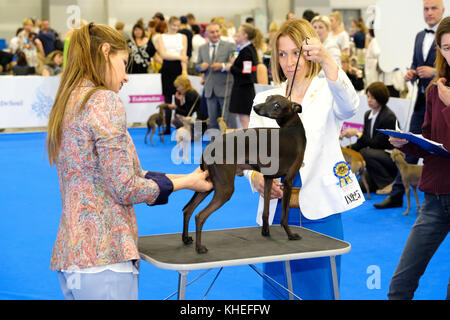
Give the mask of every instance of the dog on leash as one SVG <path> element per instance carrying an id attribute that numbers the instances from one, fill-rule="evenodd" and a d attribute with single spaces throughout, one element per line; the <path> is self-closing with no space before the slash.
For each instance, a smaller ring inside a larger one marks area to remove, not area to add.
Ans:
<path id="1" fill-rule="evenodd" d="M 168 105 L 164 103 L 157 106 L 158 109 L 159 107 L 159 112 L 152 115 L 151 115 L 147 121 L 147 131 L 144 140 L 145 144 L 147 144 L 147 137 L 151 130 L 150 139 L 149 137 L 150 141 L 153 146 L 155 145 L 152 140 L 152 138 L 155 132 L 157 127 L 160 138 L 160 142 L 164 142 L 164 140 L 161 130 L 162 132 L 162 126 L 163 126 L 165 122 L 164 107 L 165 109 Z"/>
<path id="2" fill-rule="evenodd" d="M 177 159 L 183 159 L 187 163 L 189 160 L 190 150 L 192 137 L 191 132 L 191 127 L 194 121 L 191 117 L 185 117 L 182 121 L 183 125 L 176 130 L 176 149 Z"/>
<path id="3" fill-rule="evenodd" d="M 396 165 L 400 173 L 404 187 L 407 201 L 407 210 L 402 215 L 408 215 L 411 207 L 410 200 L 410 187 L 412 187 L 416 201 L 417 205 L 417 215 L 420 211 L 420 204 L 417 192 L 417 187 L 420 177 L 422 173 L 423 165 L 410 164 L 406 162 L 404 153 L 397 149 L 393 149 L 390 154 L 391 158 Z"/>
<path id="4" fill-rule="evenodd" d="M 234 191 L 234 180 L 238 171 L 248 169 L 259 171 L 264 175 L 264 202 L 262 236 L 270 236 L 268 219 L 269 215 L 269 208 L 270 194 L 273 179 L 285 176 L 283 191 L 281 225 L 286 232 L 289 240 L 299 240 L 301 236 L 291 231 L 288 224 L 289 205 L 294 177 L 298 173 L 303 161 L 306 144 L 305 130 L 298 114 L 302 109 L 301 105 L 290 101 L 281 95 L 271 95 L 264 102 L 253 107 L 256 113 L 276 120 L 280 128 L 256 128 L 241 130 L 220 136 L 206 146 L 202 155 L 201 169 L 209 171 L 209 178 L 213 184 L 213 189 L 207 192 L 196 192 L 183 209 L 184 222 L 183 227 L 182 241 L 186 244 L 193 243 L 193 238 L 188 236 L 188 227 L 190 218 L 198 205 L 214 190 L 214 195 L 210 203 L 195 216 L 196 226 L 196 252 L 201 253 L 207 253 L 207 248 L 201 243 L 201 233 L 203 225 L 208 217 L 230 199 Z M 273 169 L 262 156 L 261 149 L 265 148 L 266 154 L 274 153 L 273 148 L 278 147 L 277 168 Z M 233 159 L 228 159 L 229 154 L 222 153 L 220 161 L 208 161 L 208 156 L 214 153 L 217 157 L 218 150 L 230 150 L 234 150 Z M 245 146 L 243 152 L 238 153 L 237 139 L 243 139 Z M 258 138 L 257 143 L 250 144 L 248 139 L 244 138 L 252 134 Z M 272 144 L 272 139 L 279 139 L 274 141 L 276 145 Z M 230 147 L 231 140 L 235 144 Z M 267 134 L 266 139 L 262 138 Z M 274 171 L 269 172 L 268 168 Z"/>
<path id="5" fill-rule="evenodd" d="M 355 175 L 359 175 L 360 178 L 366 190 L 367 195 L 367 199 L 370 199 L 370 192 L 369 187 L 366 176 L 365 176 L 364 172 L 366 167 L 366 163 L 362 155 L 358 152 L 350 148 L 346 147 L 341 147 L 342 152 L 345 160 L 350 166 L 351 170 Z"/>

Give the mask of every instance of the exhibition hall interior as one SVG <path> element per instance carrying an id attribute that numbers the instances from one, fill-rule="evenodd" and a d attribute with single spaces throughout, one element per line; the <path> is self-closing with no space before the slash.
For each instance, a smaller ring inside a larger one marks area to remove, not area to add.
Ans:
<path id="1" fill-rule="evenodd" d="M 0 181 L 0 300 L 256 300 L 260 302 L 279 300 L 450 300 L 450 215 L 450 0 L 248 0 L 209 1 L 153 0 L 0 0 L 0 165 L 3 169 Z"/>

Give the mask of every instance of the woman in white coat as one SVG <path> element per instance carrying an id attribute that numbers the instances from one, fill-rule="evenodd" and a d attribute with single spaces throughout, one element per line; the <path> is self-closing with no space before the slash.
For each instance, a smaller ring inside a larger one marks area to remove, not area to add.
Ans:
<path id="1" fill-rule="evenodd" d="M 281 84 L 281 87 L 256 94 L 254 104 L 265 102 L 267 96 L 278 94 L 286 96 L 291 92 L 291 100 L 301 104 L 303 112 L 299 114 L 305 128 L 307 141 L 303 165 L 294 182 L 298 186 L 302 185 L 299 195 L 300 209 L 290 209 L 289 224 L 305 227 L 343 240 L 343 228 L 340 213 L 358 206 L 364 201 L 357 179 L 351 172 L 345 162 L 340 148 L 339 135 L 344 120 L 350 118 L 356 113 L 359 103 L 359 98 L 350 81 L 343 70 L 339 68 L 334 59 L 322 44 L 314 28 L 304 19 L 285 22 L 276 35 L 272 51 L 272 72 L 275 82 Z M 294 292 L 303 299 L 334 299 L 329 259 L 325 258 L 303 260 L 291 261 L 291 267 Z M 269 222 L 279 223 L 281 215 L 281 197 L 280 182 L 274 181 L 272 189 Z M 266 273 L 277 281 L 286 284 L 284 269 L 284 263 L 268 263 L 263 266 Z M 279 127 L 274 120 L 260 116 L 252 110 L 249 127 Z M 253 189 L 264 195 L 264 179 L 260 172 L 245 171 Z M 264 297 L 268 299 L 279 299 L 280 295 L 271 286 L 264 284 Z M 262 198 L 260 198 L 257 221 L 261 223 Z M 336 258 L 338 275 L 340 270 L 340 258 Z M 349 174 L 345 178 L 343 172 Z"/>

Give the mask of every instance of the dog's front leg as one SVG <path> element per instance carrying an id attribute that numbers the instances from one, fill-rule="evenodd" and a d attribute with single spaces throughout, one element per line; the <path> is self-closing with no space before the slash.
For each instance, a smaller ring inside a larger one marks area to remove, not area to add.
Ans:
<path id="1" fill-rule="evenodd" d="M 293 179 L 290 179 L 286 178 L 283 185 L 284 187 L 283 191 L 282 206 L 282 215 L 280 223 L 281 225 L 285 230 L 288 236 L 289 241 L 290 240 L 297 240 L 302 239 L 300 235 L 292 232 L 288 224 L 289 208 L 290 199 L 292 191 L 292 183 Z"/>
<path id="2" fill-rule="evenodd" d="M 269 211 L 270 197 L 273 181 L 273 179 L 264 177 L 264 204 L 262 218 L 263 223 L 262 230 L 261 232 L 263 236 L 270 236 L 269 224 L 268 220 L 269 216 Z"/>

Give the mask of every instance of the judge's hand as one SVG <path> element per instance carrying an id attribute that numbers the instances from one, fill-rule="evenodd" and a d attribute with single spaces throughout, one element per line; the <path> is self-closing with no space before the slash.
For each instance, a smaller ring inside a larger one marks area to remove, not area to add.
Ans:
<path id="1" fill-rule="evenodd" d="M 253 178 L 252 182 L 255 189 L 263 198 L 264 196 L 264 177 L 260 172 L 256 172 L 253 177 Z M 270 199 L 275 199 L 282 198 L 283 194 L 283 191 L 279 187 L 283 185 L 278 180 L 274 179 L 272 183 L 272 187 L 270 197 Z"/>
<path id="2" fill-rule="evenodd" d="M 188 174 L 188 181 L 190 181 L 190 185 L 188 186 L 188 190 L 189 189 L 200 192 L 205 192 L 210 190 L 214 187 L 211 181 L 207 179 L 209 175 L 209 173 L 207 170 L 203 171 L 200 167 L 197 167 L 192 173 Z"/>

